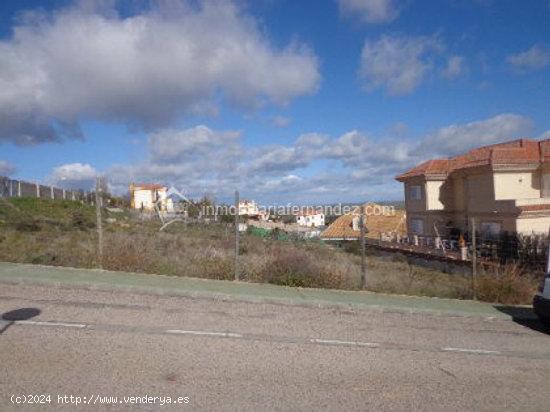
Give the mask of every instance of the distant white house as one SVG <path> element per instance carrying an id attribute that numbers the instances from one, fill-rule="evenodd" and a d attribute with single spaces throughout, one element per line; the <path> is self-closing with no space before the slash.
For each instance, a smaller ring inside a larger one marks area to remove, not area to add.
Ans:
<path id="1" fill-rule="evenodd" d="M 174 209 L 173 200 L 167 196 L 167 187 L 157 184 L 130 184 L 130 190 L 131 208 L 146 211 L 153 211 L 155 208 L 155 203 L 159 208 L 162 211 L 172 212 Z"/>
<path id="2" fill-rule="evenodd" d="M 260 210 L 256 202 L 252 200 L 243 200 L 239 202 L 239 215 L 245 215 L 252 219 L 263 220 L 268 220 L 268 215 L 264 210 Z"/>
<path id="3" fill-rule="evenodd" d="M 325 215 L 319 211 L 310 209 L 306 209 L 299 212 L 296 219 L 298 225 L 309 227 L 316 227 L 325 226 Z"/>

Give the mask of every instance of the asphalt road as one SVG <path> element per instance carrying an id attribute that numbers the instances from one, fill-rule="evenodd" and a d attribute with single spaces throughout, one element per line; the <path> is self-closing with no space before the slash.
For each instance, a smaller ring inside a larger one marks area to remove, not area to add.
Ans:
<path id="1" fill-rule="evenodd" d="M 53 410 L 158 410 L 168 399 L 181 402 L 163 407 L 194 410 L 417 410 L 503 410 L 550 410 L 550 335 L 535 321 L 525 321 L 523 325 L 510 320 L 473 316 L 452 316 L 351 308 L 331 308 L 218 300 L 206 298 L 174 297 L 47 286 L 0 284 L 0 313 L 26 308 L 14 315 L 33 316 L 16 322 L 13 312 L 0 325 L 0 410 L 36 410 L 48 407 Z M 30 405 L 29 399 L 44 403 Z"/>

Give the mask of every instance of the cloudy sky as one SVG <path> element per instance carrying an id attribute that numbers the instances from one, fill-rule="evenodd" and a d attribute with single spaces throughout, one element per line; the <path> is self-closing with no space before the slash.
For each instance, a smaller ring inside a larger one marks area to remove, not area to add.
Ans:
<path id="1" fill-rule="evenodd" d="M 122 194 L 130 182 L 157 182 L 175 186 L 192 197 L 208 193 L 224 201 L 235 190 L 264 203 L 318 203 L 322 202 L 402 199 L 402 188 L 392 177 L 426 158 L 451 156 L 476 146 L 523 137 L 550 138 L 550 1 L 472 0 L 347 0 L 295 1 L 291 0 L 193 1 L 102 0 L 76 1 L 3 0 L 0 4 L 0 174 L 73 188 L 89 188 L 95 174 L 108 175 L 112 188 Z"/>

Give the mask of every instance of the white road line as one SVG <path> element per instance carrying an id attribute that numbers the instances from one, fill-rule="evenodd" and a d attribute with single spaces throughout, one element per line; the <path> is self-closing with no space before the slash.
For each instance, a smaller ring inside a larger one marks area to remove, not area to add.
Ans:
<path id="1" fill-rule="evenodd" d="M 84 328 L 88 325 L 83 324 L 71 323 L 57 322 L 41 321 L 37 321 L 23 320 L 21 321 L 16 321 L 13 323 L 20 325 L 24 325 L 45 326 L 70 327 L 79 328 Z"/>
<path id="2" fill-rule="evenodd" d="M 354 346 L 369 347 L 374 348 L 379 347 L 379 344 L 375 343 L 366 342 L 352 341 L 330 340 L 322 339 L 310 339 L 310 342 L 323 344 L 334 345 Z"/>
<path id="3" fill-rule="evenodd" d="M 200 331 L 184 330 L 166 330 L 165 333 L 172 334 L 197 335 L 195 336 L 213 336 L 220 337 L 239 338 L 243 338 L 243 335 L 235 333 L 217 332 Z"/>
<path id="4" fill-rule="evenodd" d="M 483 354 L 492 354 L 499 355 L 502 353 L 499 351 L 490 350 L 476 349 L 456 348 L 452 347 L 446 347 L 442 348 L 443 351 L 454 352 L 468 353 Z"/>

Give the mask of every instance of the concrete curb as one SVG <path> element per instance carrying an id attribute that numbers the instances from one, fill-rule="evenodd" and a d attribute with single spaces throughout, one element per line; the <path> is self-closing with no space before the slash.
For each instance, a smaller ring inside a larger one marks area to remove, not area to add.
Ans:
<path id="1" fill-rule="evenodd" d="M 108 291 L 116 290 L 130 293 L 176 297 L 181 297 L 230 301 L 325 308 L 340 308 L 383 311 L 396 313 L 462 317 L 482 317 L 488 319 L 536 319 L 529 306 L 502 306 L 500 310 L 495 306 L 486 303 L 437 298 L 381 294 L 365 291 L 347 291 L 293 288 L 273 285 L 192 278 L 184 278 L 171 276 L 123 272 L 114 272 L 95 269 L 73 268 L 0 262 L 0 283 L 9 284 L 35 284 L 60 288 Z"/>

